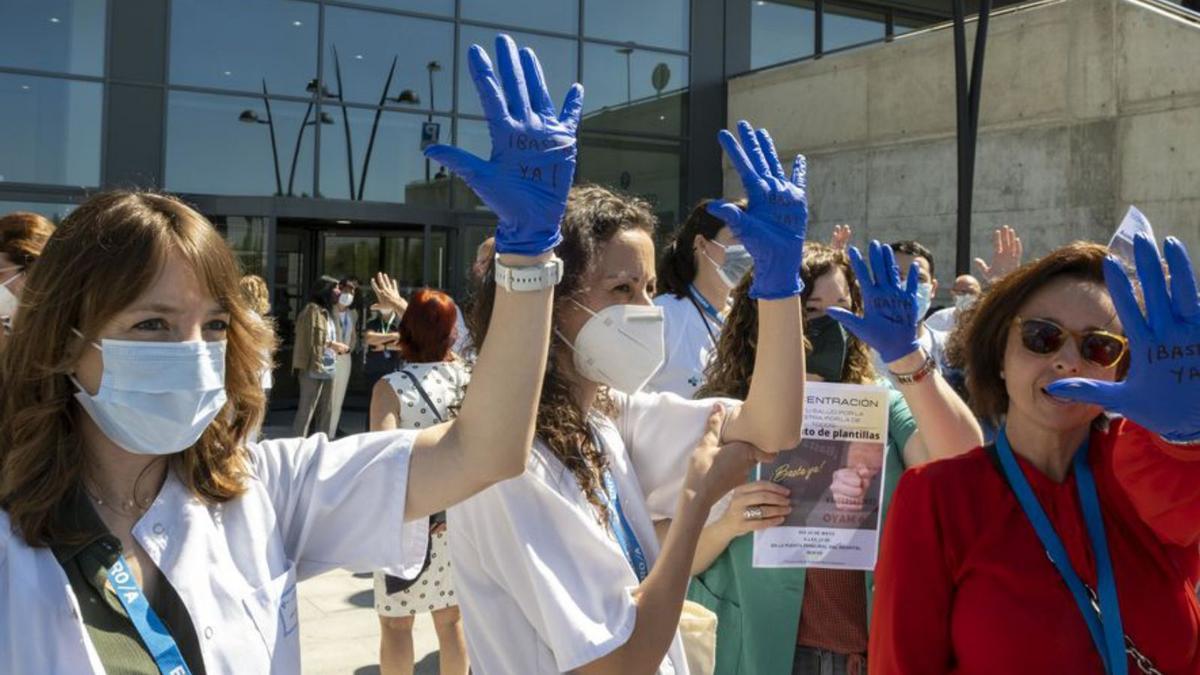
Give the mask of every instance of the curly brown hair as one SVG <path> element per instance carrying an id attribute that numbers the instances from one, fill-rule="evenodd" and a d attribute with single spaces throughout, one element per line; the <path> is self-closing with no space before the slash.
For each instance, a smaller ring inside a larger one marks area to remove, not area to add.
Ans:
<path id="1" fill-rule="evenodd" d="M 244 442 L 262 419 L 265 402 L 258 375 L 269 364 L 275 344 L 271 329 L 253 316 L 239 289 L 239 265 L 225 242 L 205 218 L 175 198 L 151 193 L 113 192 L 94 196 L 68 216 L 49 239 L 37 264 L 32 267 L 24 291 L 27 305 L 15 321 L 13 333 L 0 359 L 0 475 L 0 505 L 27 544 L 39 547 L 78 541 L 81 535 L 70 522 L 61 522 L 60 505 L 78 495 L 91 463 L 78 435 L 76 390 L 69 378 L 81 353 L 109 321 L 138 298 L 153 283 L 172 251 L 182 257 L 230 316 L 226 355 L 226 404 L 195 445 L 168 458 L 169 465 L 190 492 L 210 504 L 230 500 L 244 493 L 248 467 Z M 74 336 L 76 328 L 85 339 Z"/>
<path id="2" fill-rule="evenodd" d="M 586 280 L 597 262 L 602 246 L 622 232 L 640 230 L 652 236 L 657 220 L 649 203 L 638 198 L 618 194 L 600 186 L 585 185 L 572 188 L 561 226 L 562 241 L 555 250 L 563 262 L 562 280 L 554 290 L 554 311 L 556 315 L 565 308 L 571 298 L 586 291 Z M 585 416 L 571 394 L 572 376 L 562 366 L 570 361 L 569 347 L 552 337 L 537 411 L 536 435 L 575 477 L 591 504 L 595 507 L 598 521 L 605 523 L 605 510 L 601 477 L 608 463 L 603 451 L 596 445 Z M 467 322 L 473 344 L 482 349 L 494 307 L 495 287 L 493 261 L 479 280 Z M 602 387 L 592 410 L 610 416 L 615 413 L 615 405 Z"/>
<path id="3" fill-rule="evenodd" d="M 732 292 L 732 305 L 719 338 L 715 355 L 707 365 L 705 383 L 696 391 L 695 398 L 726 397 L 744 400 L 749 391 L 756 355 L 758 323 L 757 303 L 747 294 L 754 278 L 751 270 Z M 816 280 L 836 269 L 840 269 L 846 277 L 851 293 L 851 310 L 857 313 L 862 311 L 862 296 L 846 252 L 818 243 L 808 243 L 805 248 L 801 271 L 804 288 L 801 299 L 805 304 L 811 296 Z M 847 357 L 840 382 L 862 384 L 873 382 L 876 377 L 867 345 L 849 332 L 847 338 Z M 805 337 L 805 350 L 810 351 L 812 346 Z"/>
<path id="4" fill-rule="evenodd" d="M 1009 330 L 1022 307 L 1031 296 L 1057 279 L 1065 278 L 1089 281 L 1104 286 L 1103 261 L 1109 250 L 1105 247 L 1091 242 L 1075 242 L 1054 250 L 1044 257 L 1026 264 L 1004 277 L 989 288 L 973 306 L 961 314 L 947 347 L 947 358 L 952 365 L 965 371 L 969 405 L 977 416 L 998 425 L 1007 413 L 1009 398 L 1002 374 Z M 1123 378 L 1128 370 L 1130 356 L 1127 352 L 1117 367 L 1117 378 Z"/>

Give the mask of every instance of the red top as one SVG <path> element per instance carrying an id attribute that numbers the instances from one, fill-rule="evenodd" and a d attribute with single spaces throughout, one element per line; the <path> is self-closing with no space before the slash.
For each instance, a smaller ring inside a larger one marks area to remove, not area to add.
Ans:
<path id="1" fill-rule="evenodd" d="M 961 456 L 914 468 L 903 474 L 887 517 L 877 569 L 868 663 L 871 672 L 930 675 L 938 673 L 1005 674 L 1104 673 L 1102 663 L 1080 611 L 995 463 L 981 447 Z M 1129 421 L 1117 420 L 1104 432 L 1092 432 L 1090 456 L 1112 557 L 1124 629 L 1137 646 L 1163 673 L 1200 673 L 1200 604 L 1194 594 L 1200 571 L 1200 449 L 1170 445 Z M 1096 587 L 1095 564 L 1072 473 L 1059 485 L 1018 456 L 1018 462 L 1065 546 L 1075 570 L 1089 587 Z"/>

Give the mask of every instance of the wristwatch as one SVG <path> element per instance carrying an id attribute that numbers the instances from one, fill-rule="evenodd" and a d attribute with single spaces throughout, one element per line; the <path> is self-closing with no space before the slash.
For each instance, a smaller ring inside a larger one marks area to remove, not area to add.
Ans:
<path id="1" fill-rule="evenodd" d="M 503 288 L 511 292 L 530 292 L 542 290 L 556 286 L 562 279 L 563 266 L 562 259 L 555 257 L 542 264 L 527 266 L 508 266 L 501 263 L 498 255 L 495 260 L 495 280 L 498 287 Z"/>

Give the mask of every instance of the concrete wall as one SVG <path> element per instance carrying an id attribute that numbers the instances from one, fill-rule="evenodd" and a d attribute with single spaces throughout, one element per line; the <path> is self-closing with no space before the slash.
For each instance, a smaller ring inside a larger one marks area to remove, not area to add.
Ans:
<path id="1" fill-rule="evenodd" d="M 1079 237 L 1106 243 L 1129 204 L 1137 204 L 1154 225 L 1160 238 L 1171 233 L 1188 243 L 1194 259 L 1200 260 L 1200 65 L 1200 23 L 1135 0 L 1052 0 L 1031 3 L 993 15 L 987 43 L 975 181 L 972 256 L 990 257 L 991 232 L 1004 223 L 1016 226 L 1026 246 L 1026 260 Z M 915 238 L 933 248 L 944 290 L 953 277 L 957 191 L 953 40 L 948 24 L 857 50 L 747 75 L 729 82 L 729 122 L 746 119 L 771 131 L 783 156 L 804 152 L 810 160 L 811 239 L 826 240 L 834 223 L 853 224 L 856 242 Z M 740 194 L 740 183 L 725 163 L 726 194 Z M 968 23 L 969 49 L 975 28 Z"/>

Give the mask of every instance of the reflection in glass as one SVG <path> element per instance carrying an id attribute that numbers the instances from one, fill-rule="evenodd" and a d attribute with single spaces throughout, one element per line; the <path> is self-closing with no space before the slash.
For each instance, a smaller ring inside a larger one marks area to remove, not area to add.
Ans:
<path id="1" fill-rule="evenodd" d="M 459 118 L 457 125 L 457 137 L 455 145 L 482 158 L 486 159 L 490 157 L 492 144 L 486 122 Z M 489 212 L 490 211 L 467 185 L 458 176 L 453 176 L 454 186 L 454 209 Z"/>
<path id="2" fill-rule="evenodd" d="M 578 171 L 579 180 L 599 184 L 644 198 L 652 203 L 660 221 L 660 228 L 666 231 L 672 230 L 679 221 L 684 182 L 684 157 L 681 143 L 675 142 L 622 137 L 613 135 L 589 133 L 581 135 Z"/>
<path id="3" fill-rule="evenodd" d="M 814 50 L 815 17 L 814 2 L 801 0 L 793 1 L 745 0 L 751 3 L 751 68 L 756 69 L 813 55 Z"/>
<path id="4" fill-rule="evenodd" d="M 831 51 L 841 48 L 884 39 L 886 28 L 885 17 L 880 13 L 843 6 L 827 2 L 824 7 L 823 44 L 823 51 Z"/>
<path id="5" fill-rule="evenodd" d="M 317 74 L 317 54 L 318 8 L 316 4 L 289 0 L 173 0 L 171 4 L 170 83 L 259 92 L 264 78 L 272 94 L 305 96 L 306 87 Z"/>
<path id="6" fill-rule="evenodd" d="M 689 78 L 687 57 L 626 47 L 585 43 L 583 60 L 583 82 L 586 91 L 583 125 L 585 129 L 603 129 L 679 135 L 685 132 L 686 92 Z"/>
<path id="7" fill-rule="evenodd" d="M 241 266 L 242 274 L 253 274 L 265 277 L 266 261 L 265 239 L 266 231 L 266 219 L 261 217 L 224 216 L 210 219 L 213 224 L 222 234 Z"/>
<path id="8" fill-rule="evenodd" d="M 320 273 L 339 279 L 353 276 L 364 281 L 370 279 L 379 271 L 381 237 L 366 235 L 362 236 L 333 234 L 326 233 L 324 237 L 323 267 Z"/>
<path id="9" fill-rule="evenodd" d="M 271 100 L 270 105 L 270 124 L 251 123 L 268 119 L 263 100 L 259 98 L 218 96 L 188 92 L 171 91 L 168 100 L 165 186 L 172 191 L 237 195 L 270 195 L 277 194 L 276 161 L 280 169 L 282 188 L 298 196 L 312 195 L 312 148 L 316 116 L 309 104 Z M 326 110 L 321 116 L 322 134 L 330 134 L 335 119 Z M 278 152 L 274 157 L 270 135 L 273 128 Z"/>
<path id="10" fill-rule="evenodd" d="M 379 105 L 394 58 L 396 63 L 388 88 L 388 105 L 414 105 L 415 109 L 429 110 L 433 104 L 438 110 L 450 110 L 452 102 L 453 24 L 449 22 L 411 18 L 374 11 L 352 10 L 331 6 L 326 8 L 324 38 L 326 46 L 324 66 L 324 85 L 335 96 L 340 91 L 345 101 Z M 398 100 L 401 92 L 409 90 L 416 100 Z M 338 80 L 339 66 L 341 77 L 340 90 Z M 438 64 L 436 68 L 429 68 L 430 63 Z"/>
<path id="11" fill-rule="evenodd" d="M 624 42 L 629 41 L 642 45 L 684 50 L 688 49 L 689 39 L 688 32 L 690 21 L 688 0 L 585 0 L 584 32 L 585 36 Z"/>
<path id="12" fill-rule="evenodd" d="M 452 16 L 454 12 L 454 0 L 349 0 L 357 4 L 403 11 L 409 11 L 446 16 Z"/>
<path id="13" fill-rule="evenodd" d="M 570 85 L 577 80 L 577 43 L 573 40 L 561 39 L 515 32 L 507 32 L 522 47 L 530 47 L 536 52 L 545 74 L 550 95 L 556 105 L 560 107 Z M 482 115 L 477 92 L 465 58 L 459 59 L 458 97 L 459 113 Z M 495 29 L 462 25 L 459 41 L 465 51 L 470 44 L 478 44 L 484 48 L 495 63 L 494 43 L 497 33 Z"/>
<path id="14" fill-rule="evenodd" d="M 97 186 L 100 181 L 100 162 L 102 85 L 96 83 L 0 74 L 0 163 L 0 182 L 87 186 Z"/>
<path id="15" fill-rule="evenodd" d="M 106 3 L 93 0 L 4 0 L 0 14 L 0 66 L 85 75 L 102 76 L 104 71 Z"/>
<path id="16" fill-rule="evenodd" d="M 76 204 L 67 203 L 33 202 L 0 201 L 0 216 L 17 212 L 30 212 L 42 215 L 56 224 L 60 224 L 65 217 L 76 208 Z"/>
<path id="17" fill-rule="evenodd" d="M 464 19 L 472 20 L 573 34 L 578 32 L 578 3 L 574 0 L 523 0 L 519 2 L 512 2 L 508 0 L 462 0 L 461 14 Z"/>
<path id="18" fill-rule="evenodd" d="M 380 201 L 444 207 L 449 203 L 449 181 L 446 172 L 438 165 L 424 159 L 420 147 L 425 116 L 386 111 L 379 114 L 373 110 L 348 108 L 351 153 L 347 154 L 346 132 L 341 109 L 327 104 L 324 108 L 334 119 L 334 125 L 323 128 L 321 155 L 321 195 L 328 198 L 357 199 Z M 434 122 L 440 125 L 440 134 L 443 141 L 449 137 L 449 118 L 435 117 Z M 352 175 L 354 193 L 351 192 Z"/>

